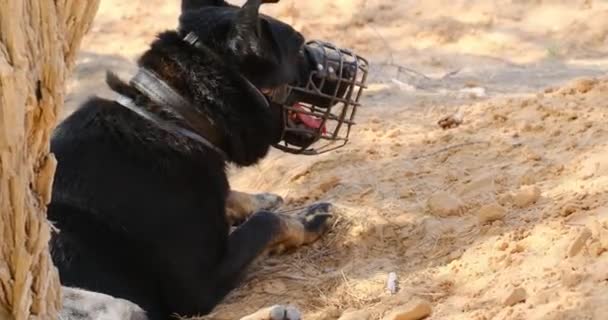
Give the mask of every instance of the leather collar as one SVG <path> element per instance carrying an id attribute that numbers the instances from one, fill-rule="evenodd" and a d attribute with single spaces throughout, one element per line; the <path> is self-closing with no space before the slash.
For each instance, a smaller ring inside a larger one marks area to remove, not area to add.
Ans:
<path id="1" fill-rule="evenodd" d="M 226 153 L 213 143 L 219 141 L 217 137 L 218 133 L 214 128 L 215 124 L 212 118 L 201 112 L 160 78 L 153 72 L 144 68 L 140 68 L 135 76 L 131 79 L 130 84 L 153 102 L 159 106 L 168 107 L 180 117 L 193 131 L 162 119 L 156 115 L 137 105 L 131 98 L 120 95 L 116 102 L 137 114 L 143 118 L 153 123 L 160 128 L 170 133 L 184 136 L 200 143 L 210 148 L 226 159 L 227 159 Z M 258 102 L 268 108 L 270 108 L 269 102 L 264 94 L 244 76 L 239 75 L 242 80 Z M 188 32 L 183 40 L 199 50 L 211 53 L 199 40 L 199 38 L 193 32 Z M 194 118 L 199 121 L 193 121 Z M 213 137 L 204 137 L 211 135 Z"/>
<path id="2" fill-rule="evenodd" d="M 173 89 L 151 71 L 143 68 L 140 68 L 136 75 L 131 79 L 130 84 L 156 104 L 160 106 L 167 107 L 177 114 L 192 130 L 183 127 L 165 120 L 137 105 L 131 98 L 120 95 L 116 102 L 145 119 L 153 123 L 158 127 L 172 134 L 180 135 L 196 141 L 208 147 L 216 152 L 225 159 L 227 159 L 226 153 L 213 143 L 206 135 L 217 135 L 213 119 L 197 110 L 192 104 Z M 195 119 L 199 121 L 191 121 Z M 216 141 L 220 139 L 212 139 Z"/>

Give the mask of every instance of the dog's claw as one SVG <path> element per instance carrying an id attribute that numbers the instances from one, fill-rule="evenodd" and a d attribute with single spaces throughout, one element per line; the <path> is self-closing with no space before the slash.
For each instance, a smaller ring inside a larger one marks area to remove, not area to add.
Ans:
<path id="1" fill-rule="evenodd" d="M 301 315 L 298 309 L 292 306 L 274 305 L 276 306 L 271 307 L 270 314 L 270 320 L 301 320 Z"/>
<path id="2" fill-rule="evenodd" d="M 299 310 L 293 306 L 275 305 L 268 308 L 261 309 L 255 313 L 242 318 L 239 320 L 301 320 L 301 314 Z"/>

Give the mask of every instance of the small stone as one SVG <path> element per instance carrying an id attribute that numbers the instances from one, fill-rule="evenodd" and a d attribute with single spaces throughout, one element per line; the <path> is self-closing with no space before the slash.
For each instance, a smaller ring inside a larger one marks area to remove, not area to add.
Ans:
<path id="1" fill-rule="evenodd" d="M 458 196 L 465 196 L 476 195 L 482 193 L 489 193 L 493 192 L 495 188 L 494 186 L 496 178 L 495 175 L 489 174 L 491 175 L 486 175 L 477 177 L 467 184 L 459 188 L 457 192 Z"/>
<path id="2" fill-rule="evenodd" d="M 524 302 L 527 298 L 527 294 L 524 288 L 518 287 L 513 290 L 506 298 L 503 303 L 503 305 L 508 306 L 512 306 L 519 303 Z"/>
<path id="3" fill-rule="evenodd" d="M 431 305 L 425 301 L 419 301 L 410 304 L 406 306 L 397 308 L 384 317 L 383 320 L 420 320 L 425 318 L 431 315 L 432 311 Z"/>
<path id="4" fill-rule="evenodd" d="M 506 206 L 513 201 L 513 195 L 509 193 L 502 193 L 504 194 L 500 194 L 497 198 L 497 203 L 503 206 Z"/>
<path id="5" fill-rule="evenodd" d="M 512 254 L 524 252 L 525 248 L 521 243 L 517 243 L 512 249 L 510 252 Z"/>
<path id="6" fill-rule="evenodd" d="M 320 184 L 318 187 L 319 192 L 322 193 L 326 193 L 337 186 L 341 183 L 341 179 L 335 176 L 333 176 L 328 179 Z"/>
<path id="7" fill-rule="evenodd" d="M 398 137 L 402 134 L 401 130 L 397 129 L 393 130 L 387 133 L 387 137 L 390 138 L 394 138 Z"/>
<path id="8" fill-rule="evenodd" d="M 563 285 L 570 288 L 580 284 L 584 277 L 585 276 L 581 273 L 566 269 L 566 270 L 562 272 L 561 280 Z"/>
<path id="9" fill-rule="evenodd" d="M 602 249 L 607 250 L 608 250 L 608 230 L 602 228 L 599 233 L 598 235 L 599 243 L 600 244 Z"/>
<path id="10" fill-rule="evenodd" d="M 492 222 L 497 220 L 501 220 L 506 216 L 506 211 L 503 207 L 498 204 L 491 204 L 483 206 L 479 209 L 477 214 L 480 224 L 484 224 Z"/>
<path id="11" fill-rule="evenodd" d="M 590 253 L 596 257 L 600 256 L 600 255 L 606 251 L 602 246 L 599 241 L 593 241 L 588 245 L 588 249 Z"/>
<path id="12" fill-rule="evenodd" d="M 578 205 L 574 204 L 566 204 L 562 209 L 560 213 L 561 216 L 565 217 L 569 216 L 574 213 L 580 210 L 580 208 Z"/>
<path id="13" fill-rule="evenodd" d="M 521 208 L 526 207 L 537 202 L 540 198 L 541 194 L 541 190 L 535 186 L 522 186 L 514 195 L 513 193 L 512 199 L 515 205 Z"/>
<path id="14" fill-rule="evenodd" d="M 370 319 L 371 315 L 370 311 L 364 310 L 351 311 L 347 310 L 342 314 L 338 320 L 366 320 Z"/>
<path id="15" fill-rule="evenodd" d="M 464 209 L 464 205 L 462 201 L 458 198 L 446 192 L 438 192 L 433 195 L 428 199 L 427 203 L 428 207 L 432 214 L 442 217 L 455 216 L 460 215 Z"/>
<path id="16" fill-rule="evenodd" d="M 536 184 L 536 174 L 534 170 L 529 169 L 519 177 L 519 184 L 522 185 L 533 185 L 535 182 Z"/>
<path id="17" fill-rule="evenodd" d="M 518 127 L 519 130 L 523 132 L 528 132 L 533 131 L 533 125 L 530 120 L 529 120 L 521 123 Z"/>
<path id="18" fill-rule="evenodd" d="M 321 311 L 321 313 L 314 319 L 321 320 L 334 320 L 339 318 L 343 313 L 338 308 L 334 306 L 330 306 Z M 356 319 L 358 318 L 354 318 L 352 319 Z"/>
<path id="19" fill-rule="evenodd" d="M 114 297 L 104 294 L 75 288 L 63 287 L 62 292 L 63 307 L 57 318 L 62 319 L 73 319 L 76 314 L 76 318 L 85 319 L 127 319 L 140 320 L 147 319 L 144 311 L 137 305 L 129 301 Z M 0 319 L 13 319 L 14 317 L 5 316 L 6 312 L 4 311 L 3 306 L 0 306 Z M 0 268 L 0 276 L 5 276 L 1 272 L 5 271 Z"/>
<path id="20" fill-rule="evenodd" d="M 404 199 L 409 198 L 415 196 L 415 192 L 412 188 L 408 187 L 403 187 L 399 192 L 399 197 L 400 199 Z"/>
<path id="21" fill-rule="evenodd" d="M 524 153 L 525 155 L 527 160 L 532 161 L 538 161 L 542 160 L 542 157 L 537 151 L 527 147 L 524 149 Z"/>
<path id="22" fill-rule="evenodd" d="M 463 116 L 461 112 L 457 112 L 457 113 L 441 118 L 437 123 L 441 128 L 445 130 L 455 128 L 459 126 L 463 123 Z"/>
<path id="23" fill-rule="evenodd" d="M 573 257 L 577 255 L 582 249 L 584 246 L 586 241 L 590 238 L 592 234 L 589 228 L 585 227 L 570 245 L 568 249 L 568 257 Z"/>
<path id="24" fill-rule="evenodd" d="M 398 288 L 398 283 L 397 276 L 395 272 L 390 272 L 388 276 L 387 283 L 387 289 L 391 294 L 395 294 L 397 292 Z"/>
<path id="25" fill-rule="evenodd" d="M 509 243 L 504 241 L 500 243 L 496 246 L 499 251 L 504 251 L 509 247 Z"/>
<path id="26" fill-rule="evenodd" d="M 586 93 L 593 89 L 594 86 L 596 85 L 597 81 L 593 79 L 580 79 L 575 83 L 575 87 L 578 92 L 581 93 Z"/>

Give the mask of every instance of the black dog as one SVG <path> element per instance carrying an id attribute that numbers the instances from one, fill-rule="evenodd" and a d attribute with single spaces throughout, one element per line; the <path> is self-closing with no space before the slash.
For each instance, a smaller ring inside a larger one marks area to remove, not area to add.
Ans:
<path id="1" fill-rule="evenodd" d="M 329 221 L 328 206 L 316 206 L 300 216 L 289 216 L 266 212 L 256 212 L 230 234 L 230 220 L 225 210 L 229 187 L 225 169 L 227 161 L 242 166 L 254 164 L 266 155 L 271 145 L 281 138 L 281 110 L 270 104 L 261 93 L 298 80 L 302 66 L 300 59 L 304 38 L 288 25 L 257 13 L 263 0 L 249 0 L 241 9 L 221 1 L 184 1 L 179 31 L 162 32 L 138 61 L 143 74 L 139 80 L 126 83 L 109 74 L 107 84 L 122 97 L 116 101 L 92 98 L 61 123 L 53 134 L 51 149 L 59 160 L 48 214 L 59 230 L 52 238 L 51 245 L 54 262 L 58 267 L 63 285 L 104 293 L 134 302 L 146 310 L 150 319 L 167 319 L 172 315 L 191 316 L 209 313 L 237 284 L 247 266 L 263 252 L 293 248 L 315 241 L 326 231 Z"/>

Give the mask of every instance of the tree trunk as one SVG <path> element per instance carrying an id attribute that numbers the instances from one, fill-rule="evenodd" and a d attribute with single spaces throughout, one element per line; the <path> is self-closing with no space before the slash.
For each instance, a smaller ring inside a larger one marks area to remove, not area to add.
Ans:
<path id="1" fill-rule="evenodd" d="M 50 226 L 46 219 L 46 206 L 49 202 L 56 161 L 53 155 L 49 153 L 49 136 L 55 125 L 58 110 L 63 104 L 66 79 L 72 69 L 77 51 L 83 36 L 89 29 L 99 5 L 99 0 L 0 0 L 0 319 L 56 319 L 61 306 L 59 278 L 50 258 L 48 243 L 50 236 Z"/>

